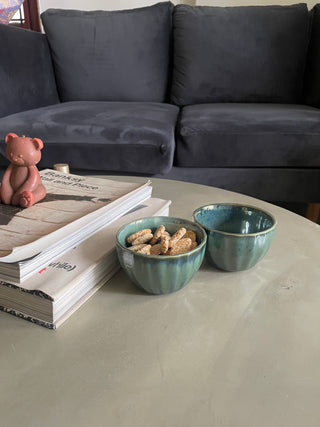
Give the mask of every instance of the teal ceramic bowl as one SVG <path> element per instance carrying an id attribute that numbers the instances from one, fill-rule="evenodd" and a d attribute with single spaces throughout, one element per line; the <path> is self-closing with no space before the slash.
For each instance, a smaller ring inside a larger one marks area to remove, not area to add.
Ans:
<path id="1" fill-rule="evenodd" d="M 250 269 L 252 267 L 263 258 L 269 249 L 273 239 L 277 223 L 273 215 L 265 211 L 255 207 L 239 205 L 240 204 L 213 204 L 201 207 L 194 211 L 193 215 L 195 222 L 203 227 L 207 233 L 206 257 L 211 264 L 220 269 L 228 271 L 237 271 Z"/>
<path id="2" fill-rule="evenodd" d="M 166 294 L 177 291 L 186 285 L 192 278 L 198 270 L 202 262 L 204 257 L 207 237 L 204 229 L 200 226 L 191 221 L 180 218 L 159 216 L 140 219 L 127 224 L 118 231 L 116 239 L 116 247 L 119 261 L 123 269 L 134 283 L 145 291 L 152 294 Z M 162 223 L 171 235 L 176 232 L 179 228 L 184 227 L 188 230 L 192 230 L 196 233 L 198 246 L 194 249 L 186 253 L 175 255 L 147 255 L 138 253 L 128 249 L 126 241 L 127 237 L 136 232 L 143 229 L 150 228 L 153 232 Z"/>

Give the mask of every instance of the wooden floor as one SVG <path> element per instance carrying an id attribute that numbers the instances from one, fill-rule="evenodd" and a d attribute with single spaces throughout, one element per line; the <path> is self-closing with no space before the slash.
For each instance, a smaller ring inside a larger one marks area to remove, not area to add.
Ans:
<path id="1" fill-rule="evenodd" d="M 310 220 L 317 223 L 320 223 L 320 203 L 309 203 L 307 208 L 306 217 Z"/>

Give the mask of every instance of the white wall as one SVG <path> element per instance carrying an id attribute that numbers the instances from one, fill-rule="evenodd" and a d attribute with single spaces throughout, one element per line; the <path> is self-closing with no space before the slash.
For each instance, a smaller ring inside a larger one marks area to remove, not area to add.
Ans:
<path id="1" fill-rule="evenodd" d="M 83 10 L 114 10 L 127 9 L 139 7 L 149 6 L 162 1 L 168 1 L 166 0 L 39 0 L 40 13 L 49 8 L 74 9 Z M 195 5 L 196 0 L 186 0 L 182 1 L 176 0 L 170 0 L 175 4 L 183 3 L 186 4 Z"/>
<path id="2" fill-rule="evenodd" d="M 252 5 L 291 5 L 295 3 L 307 3 L 309 9 L 313 7 L 316 4 L 320 2 L 320 0 L 311 0 L 307 1 L 301 0 L 301 2 L 298 0 L 297 1 L 291 0 L 196 0 L 196 5 L 211 6 L 229 6 Z"/>
<path id="3" fill-rule="evenodd" d="M 84 10 L 112 10 L 129 9 L 131 8 L 148 6 L 164 0 L 39 0 L 40 10 L 41 12 L 49 8 L 75 9 Z M 289 5 L 295 3 L 299 3 L 299 0 L 222 0 L 170 0 L 175 4 L 180 4 L 222 6 L 258 5 L 278 4 L 279 5 Z M 308 0 L 304 1 L 300 1 L 307 3 L 309 8 L 312 8 L 315 4 L 320 2 L 320 0 Z"/>

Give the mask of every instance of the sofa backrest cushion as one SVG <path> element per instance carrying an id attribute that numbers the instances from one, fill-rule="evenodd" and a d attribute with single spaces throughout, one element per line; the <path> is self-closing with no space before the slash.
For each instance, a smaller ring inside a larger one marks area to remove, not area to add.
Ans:
<path id="1" fill-rule="evenodd" d="M 57 103 L 59 102 L 50 51 L 46 36 L 43 34 L 11 26 L 0 24 L 0 117 L 2 117 L 22 111 Z"/>
<path id="2" fill-rule="evenodd" d="M 163 102 L 168 95 L 168 84 L 170 60 L 172 12 L 173 5 L 168 1 L 151 6 L 129 10 L 111 11 L 84 11 L 53 9 L 49 9 L 41 15 L 44 28 L 50 43 L 60 96 L 63 101 L 88 100 L 121 101 L 148 101 Z"/>
<path id="3" fill-rule="evenodd" d="M 310 105 L 316 107 L 320 107 L 320 4 L 316 4 L 310 12 L 310 16 L 312 24 L 311 34 L 309 47 L 307 59 L 306 74 L 305 85 L 305 102 Z"/>
<path id="4" fill-rule="evenodd" d="M 177 5 L 173 13 L 174 63 L 173 80 L 171 98 L 174 103 L 181 105 L 216 102 L 267 102 L 294 103 L 299 101 L 302 95 L 303 77 L 308 41 L 308 10 L 306 4 L 297 4 L 290 6 L 258 6 L 222 7 Z"/>

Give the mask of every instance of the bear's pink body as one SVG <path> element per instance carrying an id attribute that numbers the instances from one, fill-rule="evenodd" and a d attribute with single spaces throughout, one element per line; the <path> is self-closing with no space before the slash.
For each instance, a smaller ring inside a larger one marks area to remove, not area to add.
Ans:
<path id="1" fill-rule="evenodd" d="M 25 208 L 31 206 L 44 198 L 46 194 L 46 190 L 42 182 L 36 164 L 41 160 L 41 150 L 43 147 L 43 142 L 37 138 L 19 137 L 13 133 L 9 133 L 5 139 L 7 146 L 6 151 L 6 155 L 11 163 L 5 172 L 1 183 L 0 192 L 0 202 L 9 205 L 19 205 Z"/>

